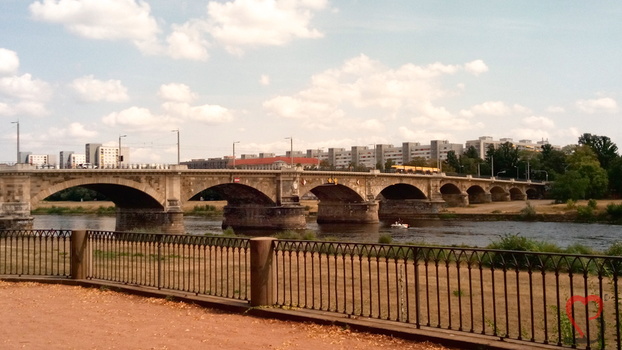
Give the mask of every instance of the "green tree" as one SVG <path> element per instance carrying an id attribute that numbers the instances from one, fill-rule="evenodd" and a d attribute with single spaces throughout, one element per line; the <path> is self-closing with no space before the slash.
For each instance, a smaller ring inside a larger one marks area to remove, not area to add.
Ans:
<path id="1" fill-rule="evenodd" d="M 506 143 L 500 144 L 498 148 L 494 148 L 491 144 L 488 149 L 486 155 L 486 162 L 493 165 L 494 171 L 493 177 L 502 172 L 503 172 L 508 176 L 517 175 L 517 171 L 516 167 L 519 159 L 519 153 L 517 148 L 510 142 L 504 142 Z"/>
<path id="2" fill-rule="evenodd" d="M 451 167 L 454 171 L 461 172 L 462 165 L 459 158 L 458 157 L 455 152 L 455 151 L 452 150 L 447 153 L 447 159 L 446 161 L 449 167 Z"/>
<path id="3" fill-rule="evenodd" d="M 608 169 L 609 183 L 610 188 L 615 196 L 620 196 L 622 193 L 622 157 L 619 156 L 614 159 L 611 162 Z"/>
<path id="4" fill-rule="evenodd" d="M 583 145 L 589 146 L 595 153 L 602 168 L 607 169 L 609 168 L 609 164 L 619 155 L 617 153 L 618 149 L 616 144 L 612 142 L 610 138 L 606 136 L 593 135 L 589 133 L 586 133 L 579 137 L 578 144 Z"/>
<path id="5" fill-rule="evenodd" d="M 585 145 L 576 148 L 573 154 L 568 157 L 568 164 L 569 171 L 565 174 L 558 177 L 553 185 L 551 194 L 556 201 L 562 202 L 568 199 L 596 199 L 601 198 L 607 193 L 608 185 L 608 174 L 601 166 L 595 153 L 589 146 Z"/>
<path id="6" fill-rule="evenodd" d="M 384 168 L 385 172 L 389 172 L 392 171 L 392 166 L 395 165 L 394 161 L 392 159 L 388 159 L 385 163 Z"/>

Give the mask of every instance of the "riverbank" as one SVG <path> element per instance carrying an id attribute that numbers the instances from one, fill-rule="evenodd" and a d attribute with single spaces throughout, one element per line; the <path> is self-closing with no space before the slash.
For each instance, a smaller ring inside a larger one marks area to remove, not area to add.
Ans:
<path id="1" fill-rule="evenodd" d="M 530 200 L 525 201 L 491 202 L 492 203 L 473 204 L 466 207 L 450 207 L 438 214 L 424 214 L 416 217 L 423 219 L 462 220 L 473 221 L 521 221 L 526 220 L 552 222 L 594 221 L 601 222 L 606 221 L 606 208 L 608 204 L 622 205 L 622 200 L 595 200 L 596 207 L 586 215 L 582 209 L 588 207 L 588 201 L 583 200 L 568 204 L 556 204 L 551 200 Z M 115 215 L 115 206 L 113 202 L 103 201 L 75 202 L 57 201 L 43 201 L 31 210 L 33 214 L 82 214 Z M 186 215 L 207 216 L 221 216 L 227 201 L 191 201 L 184 204 L 182 209 Z M 306 208 L 308 215 L 315 215 L 318 210 L 318 201 L 312 200 L 303 200 L 300 204 Z"/>

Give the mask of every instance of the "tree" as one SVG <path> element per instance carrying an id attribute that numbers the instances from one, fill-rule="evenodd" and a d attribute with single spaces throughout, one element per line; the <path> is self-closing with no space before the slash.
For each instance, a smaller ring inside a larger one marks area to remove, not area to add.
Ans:
<path id="1" fill-rule="evenodd" d="M 622 157 L 617 157 L 611 161 L 608 171 L 609 180 L 609 184 L 610 188 L 615 195 L 618 196 L 622 195 Z"/>
<path id="2" fill-rule="evenodd" d="M 504 172 L 509 175 L 516 174 L 516 167 L 518 163 L 519 157 L 518 149 L 510 142 L 505 142 L 497 148 L 491 145 L 489 147 L 486 154 L 486 159 L 487 163 L 492 164 L 492 168 L 494 169 L 494 174 L 491 176 L 496 176 L 499 172 Z"/>
<path id="3" fill-rule="evenodd" d="M 532 172 L 532 177 L 536 179 L 545 180 L 548 173 L 548 179 L 555 182 L 557 175 L 565 173 L 568 162 L 566 153 L 562 151 L 554 149 L 550 144 L 546 144 L 541 147 L 542 151 L 534 158 L 531 168 Z"/>
<path id="4" fill-rule="evenodd" d="M 460 172 L 462 167 L 461 163 L 459 159 L 456 155 L 455 151 L 451 150 L 452 151 L 447 152 L 447 160 L 446 160 L 449 167 L 453 168 L 455 171 Z"/>
<path id="5" fill-rule="evenodd" d="M 579 137 L 578 144 L 583 145 L 589 146 L 595 153 L 602 168 L 607 169 L 609 168 L 609 164 L 618 156 L 617 152 L 618 150 L 617 145 L 611 141 L 609 137 L 603 136 L 593 135 L 589 133 L 585 133 Z"/>
<path id="6" fill-rule="evenodd" d="M 392 166 L 395 165 L 394 161 L 392 159 L 388 159 L 385 163 L 384 168 L 385 172 L 390 172 L 392 170 Z"/>
<path id="7" fill-rule="evenodd" d="M 568 157 L 569 171 L 565 174 L 558 177 L 553 185 L 552 192 L 553 197 L 557 202 L 562 202 L 568 199 L 595 199 L 602 198 L 607 191 L 608 185 L 608 174 L 601 166 L 595 153 L 589 146 L 585 145 L 576 148 L 573 154 Z"/>

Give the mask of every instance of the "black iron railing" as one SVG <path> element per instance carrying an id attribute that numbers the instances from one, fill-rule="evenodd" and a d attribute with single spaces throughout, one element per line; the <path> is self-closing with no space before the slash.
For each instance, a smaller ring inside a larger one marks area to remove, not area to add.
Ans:
<path id="1" fill-rule="evenodd" d="M 250 260 L 248 239 L 217 237 L 110 232 L 88 231 L 89 251 L 92 251 L 91 266 L 87 278 L 173 290 L 235 299 L 248 300 L 250 291 L 249 258 Z"/>
<path id="2" fill-rule="evenodd" d="M 620 301 L 618 280 L 622 270 L 622 258 L 614 257 L 474 249 L 325 242 L 313 242 L 280 240 L 275 242 L 276 305 L 334 312 L 355 316 L 409 323 L 416 327 L 432 327 L 487 335 L 530 342 L 582 348 L 620 348 Z"/>
<path id="3" fill-rule="evenodd" d="M 80 235 L 64 230 L 30 230 L 26 231 L 0 231 L 0 275 L 28 275 L 82 278 L 71 275 L 77 265 L 84 264 L 88 279 L 222 297 L 253 302 L 250 290 L 252 270 L 274 276 L 266 290 L 275 289 L 268 305 L 334 312 L 352 316 L 410 324 L 416 328 L 426 327 L 453 330 L 519 341 L 585 349 L 621 349 L 619 277 L 622 273 L 622 257 L 558 254 L 463 248 L 275 240 L 261 253 L 273 259 L 260 269 L 251 265 L 251 247 L 256 241 L 238 238 L 89 231 L 81 231 L 86 243 L 80 259 L 72 255 L 72 240 Z"/>
<path id="4" fill-rule="evenodd" d="M 0 230 L 0 275 L 16 275 L 21 276 L 30 275 L 37 276 L 70 277 L 70 241 L 71 231 L 67 230 Z"/>

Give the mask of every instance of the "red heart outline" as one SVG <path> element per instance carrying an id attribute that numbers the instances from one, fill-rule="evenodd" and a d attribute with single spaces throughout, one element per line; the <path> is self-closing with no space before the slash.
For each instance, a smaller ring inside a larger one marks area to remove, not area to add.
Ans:
<path id="1" fill-rule="evenodd" d="M 598 304 L 598 313 L 587 320 L 591 320 L 599 317 L 602 312 L 603 308 L 603 302 L 601 298 L 596 295 L 589 295 L 585 297 L 577 295 L 571 297 L 567 300 L 566 307 L 566 313 L 573 326 L 581 337 L 585 337 L 585 335 L 581 329 L 576 323 L 574 318 L 572 314 L 572 307 L 575 302 L 580 302 L 585 305 L 592 301 Z"/>

